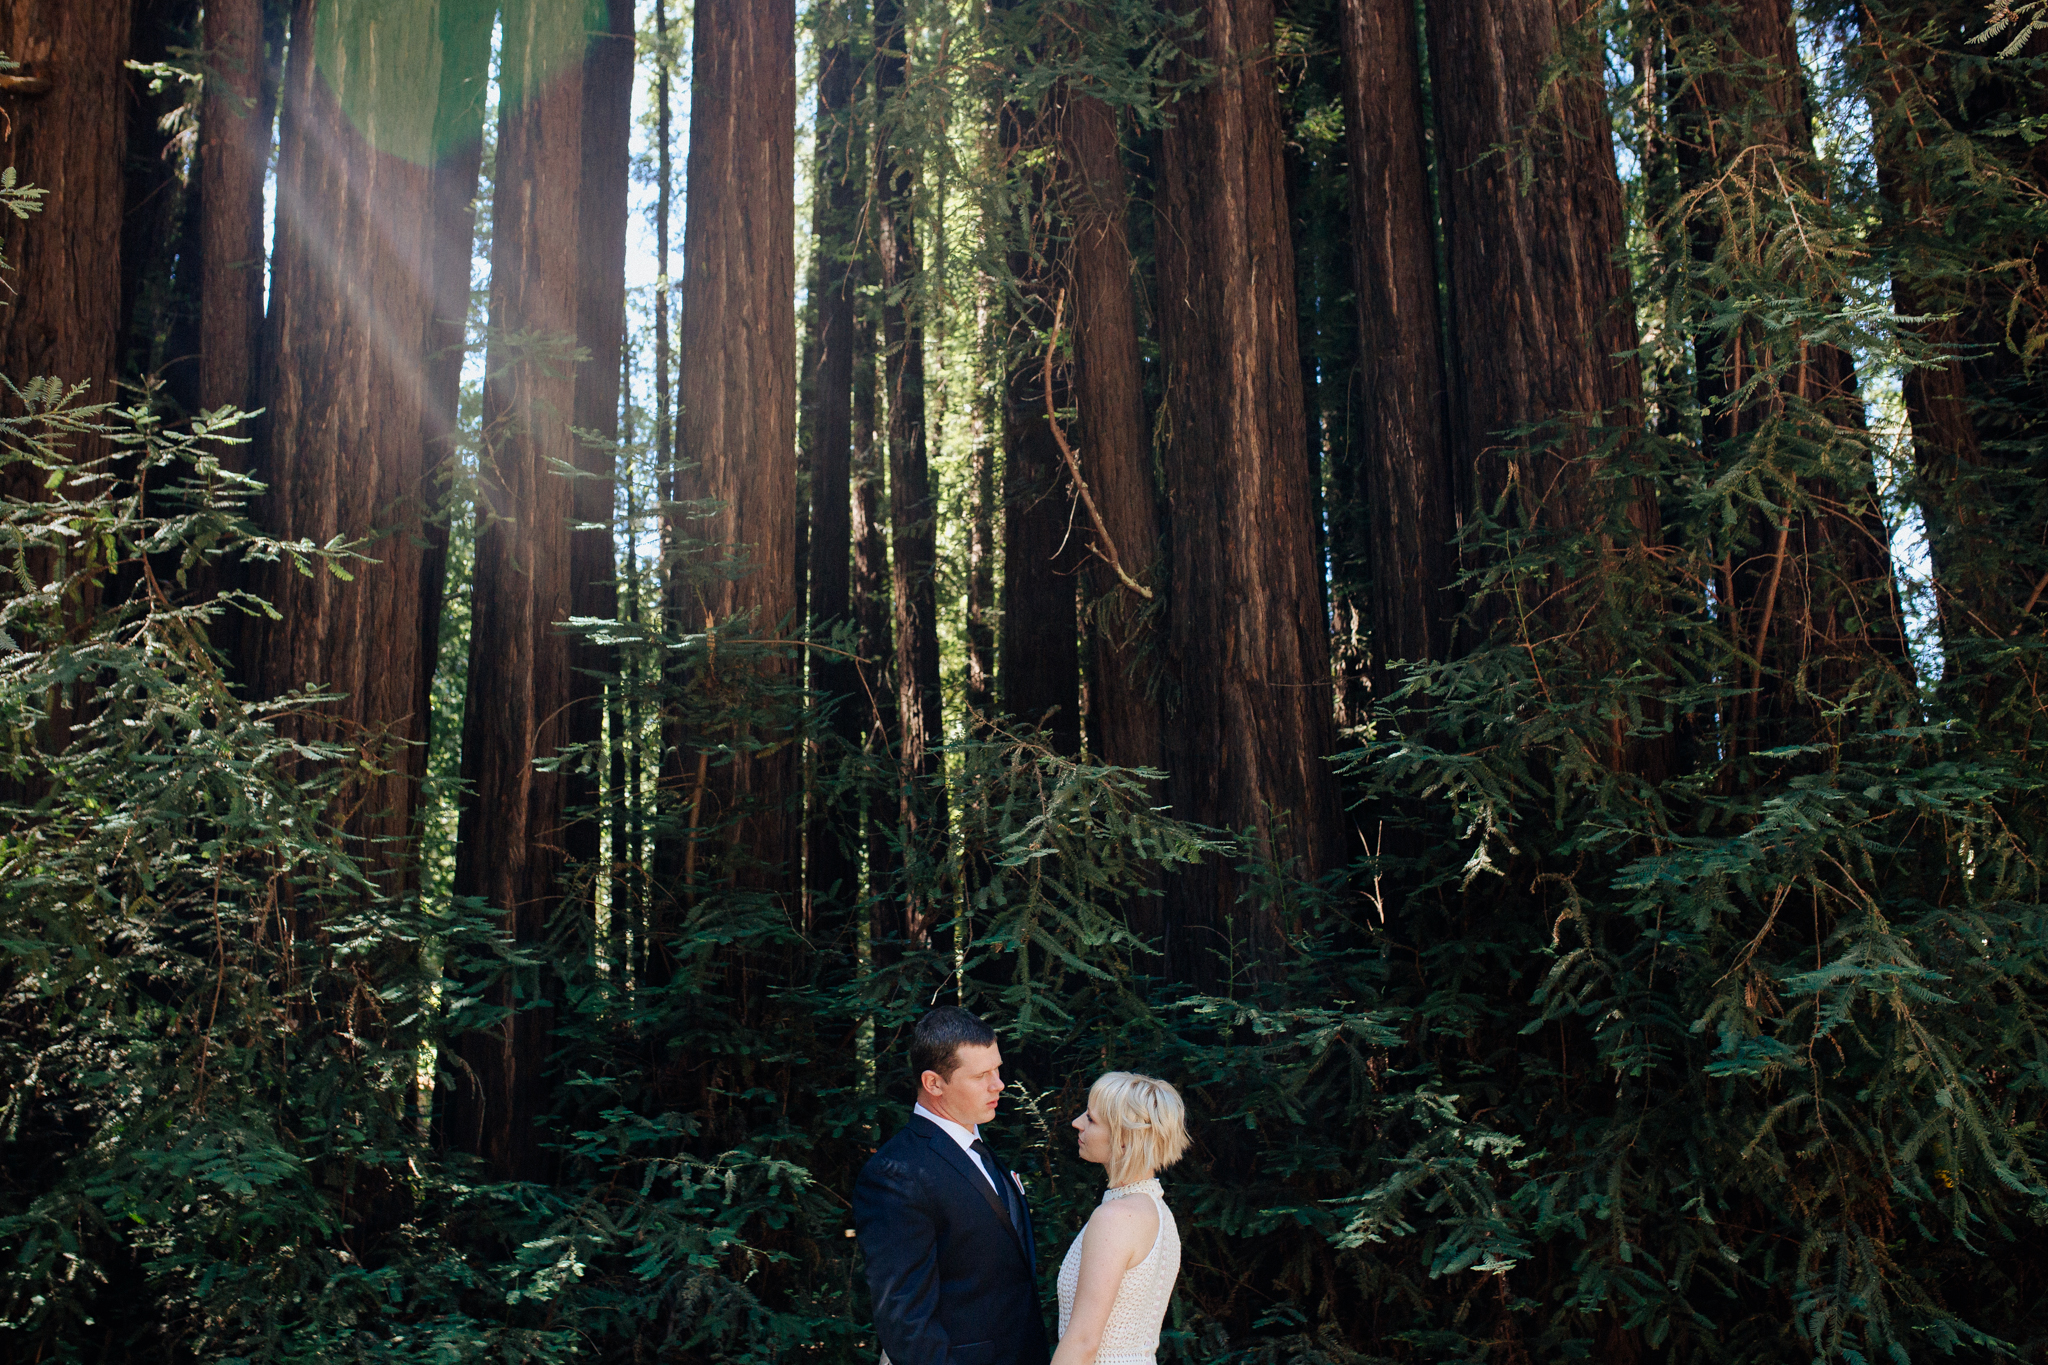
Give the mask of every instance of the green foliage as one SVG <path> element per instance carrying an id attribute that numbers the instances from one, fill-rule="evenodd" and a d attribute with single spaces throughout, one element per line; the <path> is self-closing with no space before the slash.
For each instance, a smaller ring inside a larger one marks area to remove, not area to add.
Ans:
<path id="1" fill-rule="evenodd" d="M 934 999 L 960 999 L 1000 1023 L 1013 1087 L 996 1140 L 1028 1181 L 1048 1249 L 1069 1238 L 1098 1194 L 1063 1125 L 1100 1069 L 1126 1066 L 1173 1078 L 1191 1102 L 1195 1148 L 1168 1177 L 1188 1247 L 1164 1356 L 1191 1362 L 2037 1358 L 2043 1345 L 2048 804 L 2035 754 L 2042 575 L 2041 59 L 2022 44 L 2029 5 L 1977 22 L 1961 5 L 1817 5 L 1802 15 L 1804 142 L 1762 96 L 1688 105 L 1712 79 L 1769 75 L 1725 50 L 1722 10 L 1630 4 L 1596 10 L 1569 50 L 1608 64 L 1628 183 L 1645 406 L 1528 439 L 1576 453 L 1588 514 L 1560 528 L 1521 487 L 1468 517 L 1468 589 L 1485 644 L 1449 661 L 1413 662 L 1341 760 L 1370 858 L 1320 885 L 1253 863 L 1239 839 L 1165 817 L 1158 775 L 1059 756 L 1001 728 L 951 744 L 941 778 L 954 835 L 908 890 L 935 912 L 928 937 L 904 940 L 899 885 L 803 903 L 771 894 L 746 830 L 770 812 L 732 785 L 745 762 L 795 746 L 838 808 L 889 811 L 900 795 L 889 755 L 839 749 L 778 622 L 665 623 L 660 602 L 702 546 L 649 544 L 664 474 L 628 442 L 631 609 L 574 627 L 614 650 L 607 749 L 543 757 L 596 770 L 607 841 L 537 949 L 507 944 L 490 908 L 447 899 L 448 832 L 428 841 L 425 897 L 393 899 L 340 828 L 360 760 L 294 725 L 319 696 L 249 704 L 207 645 L 212 622 L 262 602 L 202 591 L 209 563 L 267 557 L 346 577 L 354 547 L 277 544 L 240 518 L 255 486 L 222 464 L 239 413 L 178 427 L 22 379 L 0 433 L 11 475 L 0 630 L 0 1326 L 10 1360 L 864 1360 L 875 1354 L 845 1201 L 861 1161 L 901 1119 L 903 1034 Z M 1102 7 L 1082 34 L 1023 4 L 984 15 L 928 7 L 896 132 L 919 143 L 930 318 L 1011 288 L 1010 253 L 1045 249 L 1059 216 L 979 132 L 980 111 L 1086 81 L 1143 130 L 1172 115 L 1175 21 L 1142 6 Z M 1341 421 L 1349 348 L 1331 7 L 1303 7 L 1281 28 L 1306 350 L 1319 370 L 1327 488 L 1350 489 Z M 451 1079 L 458 1035 L 503 1023 L 485 988 L 508 972 L 553 1011 L 547 1181 L 507 1184 L 434 1140 L 431 1092 Z M 1228 966 L 1209 995 L 1162 979 L 1142 926 L 1175 868 L 1216 856 L 1244 860 L 1257 906 L 1289 927 L 1281 961 Z M 1864 420 L 1954 365 L 1981 443 L 1972 459 Z M 1926 562 L 1870 576 L 1845 525 L 1884 537 L 1923 526 Z M 452 788 L 459 684 L 437 686 L 436 799 Z M 1855 402 L 1801 387 L 1824 343 L 1854 359 Z M 1780 608 L 1756 591 L 1787 526 L 1803 535 Z M 1765 359 L 1719 390 L 1701 383 L 1736 339 Z M 967 389 L 1008 363 L 979 351 L 946 360 Z M 119 458 L 88 467 L 68 453 L 88 434 L 113 438 Z M 1509 154 L 1543 174 L 1544 114 Z M 1703 172 L 1703 129 L 1746 155 Z M 1914 650 L 1901 616 L 1919 599 L 1934 611 Z M 466 653 L 459 605 L 442 644 L 451 669 Z M 34 194 L 0 178 L 0 206 L 25 213 Z"/>

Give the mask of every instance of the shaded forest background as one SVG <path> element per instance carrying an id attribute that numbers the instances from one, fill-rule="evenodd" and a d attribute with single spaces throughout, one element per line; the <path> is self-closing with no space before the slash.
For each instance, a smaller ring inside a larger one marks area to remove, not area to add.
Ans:
<path id="1" fill-rule="evenodd" d="M 858 1165 L 903 1114 L 902 1034 L 933 1001 L 958 999 L 1001 1027 L 1013 1090 L 997 1138 L 1059 1245 L 1098 1195 L 1062 1124 L 1103 1067 L 1170 1076 L 1190 1099 L 1196 1145 L 1171 1181 L 1187 1249 L 1163 1354 L 1190 1362 L 2048 1360 L 2048 1093 L 2043 706 L 2048 580 L 2048 7 L 2022 0 L 815 0 L 108 0 L 0 0 L 4 596 L 0 632 L 0 1357 L 26 1361 L 866 1360 L 874 1354 L 846 1201 Z"/>

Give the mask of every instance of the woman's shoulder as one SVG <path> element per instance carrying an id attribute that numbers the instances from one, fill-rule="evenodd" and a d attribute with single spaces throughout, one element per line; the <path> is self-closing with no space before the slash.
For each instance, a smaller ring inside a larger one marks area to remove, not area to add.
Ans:
<path id="1" fill-rule="evenodd" d="M 1159 1215 L 1153 1199 L 1135 1195 L 1106 1201 L 1097 1207 L 1088 1220 L 1088 1229 L 1092 1236 L 1098 1228 L 1105 1239 L 1135 1247 L 1148 1248 L 1158 1229 Z"/>

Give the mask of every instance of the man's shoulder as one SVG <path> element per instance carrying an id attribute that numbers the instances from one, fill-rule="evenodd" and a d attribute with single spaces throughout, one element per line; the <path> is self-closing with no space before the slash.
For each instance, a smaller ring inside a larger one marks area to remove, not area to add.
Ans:
<path id="1" fill-rule="evenodd" d="M 863 1164 L 856 1184 L 855 1205 L 873 1216 L 887 1208 L 911 1205 L 924 1206 L 932 1197 L 929 1147 L 916 1133 L 900 1129 L 874 1151 Z"/>
<path id="2" fill-rule="evenodd" d="M 929 1150 L 927 1135 L 919 1130 L 919 1124 L 914 1120 L 901 1126 L 873 1152 L 866 1164 L 871 1167 L 905 1169 L 923 1165 Z"/>

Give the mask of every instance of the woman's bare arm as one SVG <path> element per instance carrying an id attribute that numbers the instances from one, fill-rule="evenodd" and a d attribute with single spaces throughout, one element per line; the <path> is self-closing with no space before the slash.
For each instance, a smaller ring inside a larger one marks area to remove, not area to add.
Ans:
<path id="1" fill-rule="evenodd" d="M 1078 1285 L 1069 1324 L 1050 1365 L 1092 1365 L 1125 1273 L 1146 1258 L 1158 1234 L 1158 1212 L 1149 1198 L 1123 1198 L 1100 1206 L 1089 1220 L 1084 1233 Z"/>

